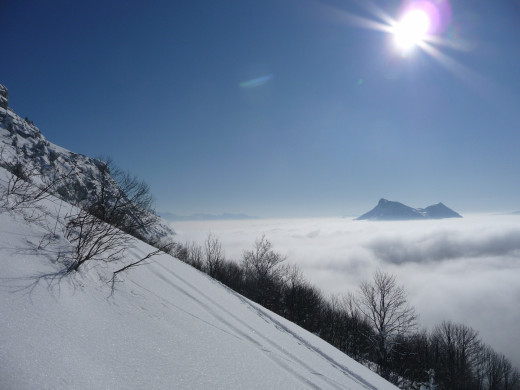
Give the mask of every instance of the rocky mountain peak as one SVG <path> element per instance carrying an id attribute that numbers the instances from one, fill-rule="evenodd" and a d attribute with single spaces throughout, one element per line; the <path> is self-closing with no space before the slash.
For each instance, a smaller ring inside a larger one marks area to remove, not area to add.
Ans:
<path id="1" fill-rule="evenodd" d="M 373 209 L 357 218 L 357 220 L 409 220 L 432 219 L 455 218 L 461 218 L 461 215 L 450 209 L 442 203 L 438 203 L 424 208 L 414 208 L 395 201 L 389 201 L 383 198 L 382 198 Z"/>

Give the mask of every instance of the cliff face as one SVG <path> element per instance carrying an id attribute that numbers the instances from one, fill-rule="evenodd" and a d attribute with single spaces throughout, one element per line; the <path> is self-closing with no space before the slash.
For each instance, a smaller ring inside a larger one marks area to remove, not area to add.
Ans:
<path id="1" fill-rule="evenodd" d="M 36 184 L 52 181 L 59 177 L 59 181 L 53 189 L 57 196 L 70 203 L 79 205 L 94 201 L 99 195 L 102 185 L 107 194 L 118 194 L 121 190 L 119 184 L 112 176 L 105 162 L 79 154 L 75 153 L 49 142 L 34 123 L 17 115 L 11 108 L 7 109 L 7 98 L 8 92 L 5 86 L 0 85 L 0 94 L 3 103 L 0 107 L 0 165 L 17 164 L 33 174 L 29 179 Z M 158 225 L 154 231 L 142 232 L 144 237 L 163 236 L 173 234 L 172 230 L 164 223 Z"/>
<path id="2" fill-rule="evenodd" d="M 2 162 L 10 161 L 20 163 L 29 171 L 38 172 L 38 177 L 32 177 L 37 181 L 59 176 L 65 177 L 56 190 L 63 199 L 71 203 L 80 203 L 91 198 L 96 190 L 96 182 L 106 169 L 106 164 L 102 161 L 71 152 L 47 141 L 39 129 L 31 122 L 18 116 L 14 111 L 1 107 L 0 112 L 0 150 Z M 112 178 L 106 177 L 110 184 L 110 190 L 115 191 L 118 185 Z M 7 89 L 2 86 L 6 97 Z"/>

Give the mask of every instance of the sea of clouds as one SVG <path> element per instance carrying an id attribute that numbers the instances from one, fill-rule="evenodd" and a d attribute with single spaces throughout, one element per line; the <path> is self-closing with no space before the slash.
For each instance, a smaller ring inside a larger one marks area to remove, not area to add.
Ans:
<path id="1" fill-rule="evenodd" d="M 300 265 L 306 278 L 327 294 L 356 292 L 360 282 L 371 278 L 374 271 L 379 268 L 396 276 L 399 283 L 405 286 L 410 301 L 419 313 L 421 326 L 429 329 L 444 320 L 467 324 L 479 332 L 483 340 L 497 351 L 505 354 L 516 367 L 520 368 L 520 215 L 471 215 L 461 219 L 454 219 L 419 221 L 358 221 L 338 218 L 314 219 L 178 222 L 172 224 L 177 234 L 177 241 L 202 243 L 210 232 L 220 239 L 228 259 L 240 260 L 243 250 L 251 248 L 256 238 L 264 234 L 272 243 L 276 251 L 287 256 L 287 262 Z"/>

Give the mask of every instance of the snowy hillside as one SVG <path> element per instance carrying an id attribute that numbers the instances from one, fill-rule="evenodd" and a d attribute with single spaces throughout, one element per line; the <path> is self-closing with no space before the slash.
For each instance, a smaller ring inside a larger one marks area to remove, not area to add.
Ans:
<path id="1" fill-rule="evenodd" d="M 0 354 L 0 389 L 250 389 L 397 389 L 377 375 L 315 336 L 244 298 L 191 267 L 165 254 L 154 257 L 152 263 L 133 269 L 124 275 L 113 292 L 108 281 L 112 264 L 103 263 L 69 275 L 62 275 L 63 265 L 56 261 L 58 251 L 66 251 L 70 245 L 57 230 L 57 240 L 47 245 L 40 245 L 47 230 L 41 225 L 27 222 L 15 213 L 0 212 L 0 219 Z M 125 256 L 124 261 L 129 262 L 142 257 L 154 249 L 139 241 Z M 52 226 L 55 221 L 59 200 L 50 198 L 45 205 L 50 212 L 44 225 Z M 62 203 L 60 216 L 71 210 L 71 206 Z M 4 169 L 0 169 L 0 176 L 8 175 Z"/>

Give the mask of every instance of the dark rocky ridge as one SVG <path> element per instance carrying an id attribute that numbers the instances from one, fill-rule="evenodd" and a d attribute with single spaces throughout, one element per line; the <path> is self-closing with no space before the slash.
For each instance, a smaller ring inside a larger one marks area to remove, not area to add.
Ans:
<path id="1" fill-rule="evenodd" d="M 433 219 L 456 218 L 462 218 L 462 216 L 449 208 L 442 203 L 438 203 L 424 208 L 413 208 L 396 201 L 389 201 L 382 198 L 380 200 L 375 208 L 355 219 L 358 220 L 416 220 Z"/>

